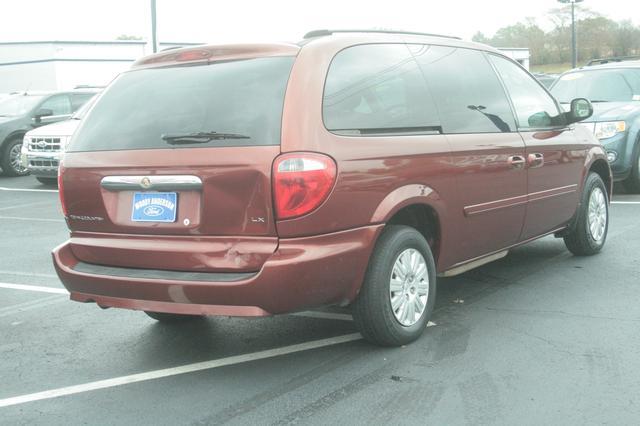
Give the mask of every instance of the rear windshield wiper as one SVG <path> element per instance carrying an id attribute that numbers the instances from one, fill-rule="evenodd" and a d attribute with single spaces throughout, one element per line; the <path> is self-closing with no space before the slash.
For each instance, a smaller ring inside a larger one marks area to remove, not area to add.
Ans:
<path id="1" fill-rule="evenodd" d="M 601 100 L 595 99 L 597 100 L 590 100 L 591 103 L 602 103 L 609 102 L 611 101 L 605 100 Z"/>
<path id="2" fill-rule="evenodd" d="M 214 140 L 235 139 L 250 139 L 250 136 L 240 134 L 230 133 L 206 132 L 194 132 L 196 133 L 180 134 L 164 134 L 160 137 L 169 144 L 181 144 L 204 143 Z"/>

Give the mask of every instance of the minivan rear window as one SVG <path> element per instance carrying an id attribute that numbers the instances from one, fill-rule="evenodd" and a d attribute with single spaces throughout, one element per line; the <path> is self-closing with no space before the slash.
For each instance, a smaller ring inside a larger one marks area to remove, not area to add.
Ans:
<path id="1" fill-rule="evenodd" d="M 279 145 L 280 141 L 281 121 L 285 90 L 293 63 L 294 57 L 271 57 L 220 62 L 204 65 L 190 65 L 136 70 L 123 73 L 108 87 L 84 120 L 70 144 L 69 152 L 223 146 Z M 203 134 L 219 134 L 215 137 L 202 137 Z M 199 138 L 179 137 L 200 134 Z"/>

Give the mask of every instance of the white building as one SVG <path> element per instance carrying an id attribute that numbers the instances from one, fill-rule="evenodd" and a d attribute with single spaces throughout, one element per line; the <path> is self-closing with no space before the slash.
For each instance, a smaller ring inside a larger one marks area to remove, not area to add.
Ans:
<path id="1" fill-rule="evenodd" d="M 528 48 L 498 48 L 502 53 L 511 58 L 515 60 L 522 65 L 525 69 L 529 70 L 530 62 L 530 52 Z"/>
<path id="2" fill-rule="evenodd" d="M 150 53 L 149 44 L 143 41 L 64 41 L 4 42 L 0 43 L 0 93 L 29 90 L 33 91 L 66 90 L 82 85 L 91 86 L 105 86 L 119 73 L 129 68 L 133 61 Z M 159 50 L 177 46 L 195 45 L 199 43 L 160 43 Z"/>

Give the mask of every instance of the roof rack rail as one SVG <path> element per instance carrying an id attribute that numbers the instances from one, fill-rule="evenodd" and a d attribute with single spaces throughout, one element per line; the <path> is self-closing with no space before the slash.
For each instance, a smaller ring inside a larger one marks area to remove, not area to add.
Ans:
<path id="1" fill-rule="evenodd" d="M 604 64 L 612 62 L 621 62 L 631 60 L 636 60 L 640 59 L 640 56 L 622 56 L 620 57 L 616 57 L 604 58 L 594 59 L 589 61 L 586 66 L 590 66 L 600 64 Z"/>
<path id="2" fill-rule="evenodd" d="M 303 38 L 306 39 L 318 37 L 328 36 L 337 33 L 372 33 L 395 34 L 417 35 L 426 36 L 430 36 L 447 38 L 461 40 L 460 37 L 439 34 L 427 33 L 405 31 L 383 30 L 361 30 L 355 29 L 337 30 L 319 29 L 321 30 L 316 30 L 306 33 Z"/>

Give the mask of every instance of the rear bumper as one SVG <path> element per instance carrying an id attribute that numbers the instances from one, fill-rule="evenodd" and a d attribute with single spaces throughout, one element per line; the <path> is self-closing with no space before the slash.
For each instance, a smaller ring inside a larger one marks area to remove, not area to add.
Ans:
<path id="1" fill-rule="evenodd" d="M 83 302 L 95 302 L 100 306 L 173 313 L 236 316 L 264 316 L 335 304 L 347 304 L 355 298 L 362 282 L 371 252 L 382 225 L 376 225 L 317 236 L 280 240 L 278 248 L 257 272 L 250 274 L 197 273 L 136 269 L 93 265 L 81 262 L 72 252 L 69 241 L 52 250 L 52 254 L 55 267 L 60 279 L 69 291 L 72 300 Z"/>

